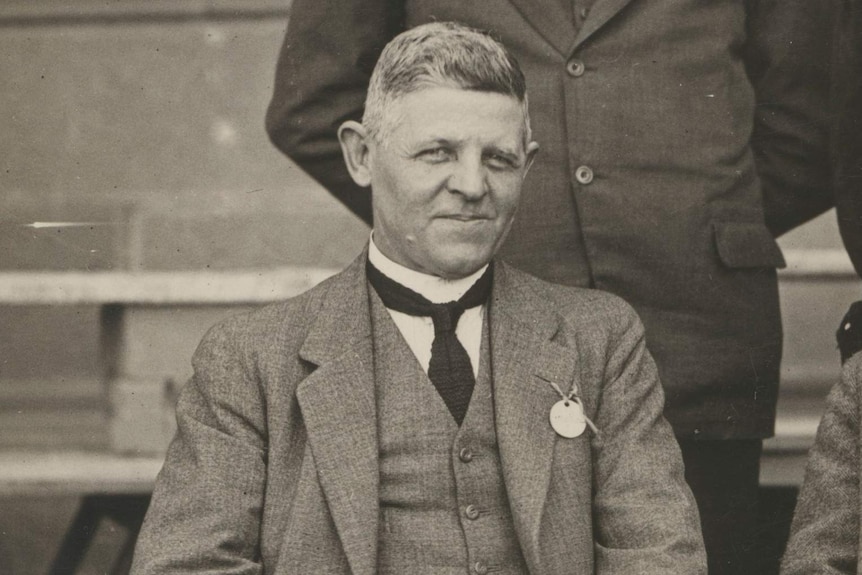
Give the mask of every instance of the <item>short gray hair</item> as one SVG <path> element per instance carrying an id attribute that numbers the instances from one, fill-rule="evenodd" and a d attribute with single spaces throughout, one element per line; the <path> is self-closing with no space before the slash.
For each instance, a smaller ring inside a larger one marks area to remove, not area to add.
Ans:
<path id="1" fill-rule="evenodd" d="M 362 122 L 372 137 L 380 141 L 391 127 L 386 124 L 394 118 L 386 116 L 393 102 L 406 94 L 433 87 L 450 87 L 467 90 L 497 93 L 513 97 L 522 104 L 525 123 L 525 142 L 530 141 L 530 127 L 525 79 L 517 61 L 502 44 L 486 33 L 454 22 L 436 22 L 417 26 L 398 35 L 385 46 L 374 68 L 369 85 Z"/>

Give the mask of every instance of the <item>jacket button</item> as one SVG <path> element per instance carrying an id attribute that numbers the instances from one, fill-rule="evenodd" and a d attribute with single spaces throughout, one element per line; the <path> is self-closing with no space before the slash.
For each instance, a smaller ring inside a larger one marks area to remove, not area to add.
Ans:
<path id="1" fill-rule="evenodd" d="M 471 462 L 473 459 L 473 452 L 469 448 L 465 447 L 459 451 L 459 458 L 462 462 L 467 463 Z"/>
<path id="2" fill-rule="evenodd" d="M 567 62 L 566 67 L 567 72 L 570 76 L 575 77 L 579 77 L 583 75 L 585 71 L 585 65 L 581 60 L 577 59 L 572 59 Z"/>
<path id="3" fill-rule="evenodd" d="M 594 174 L 591 168 L 585 166 L 581 166 L 576 169 L 575 176 L 576 180 L 581 184 L 585 185 L 591 183 L 594 178 Z"/>
<path id="4" fill-rule="evenodd" d="M 480 513 L 478 509 L 473 505 L 468 505 L 465 509 L 465 516 L 471 520 L 475 520 L 479 517 Z"/>
<path id="5" fill-rule="evenodd" d="M 487 565 L 480 561 L 477 561 L 473 566 L 473 572 L 477 575 L 487 575 L 489 569 Z"/>

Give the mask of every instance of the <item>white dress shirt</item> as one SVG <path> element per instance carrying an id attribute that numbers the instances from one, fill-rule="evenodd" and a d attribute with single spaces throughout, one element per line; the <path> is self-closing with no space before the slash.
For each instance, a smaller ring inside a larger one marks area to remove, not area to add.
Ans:
<path id="1" fill-rule="evenodd" d="M 371 264 L 386 276 L 418 293 L 433 303 L 445 303 L 460 299 L 486 270 L 487 265 L 465 278 L 450 280 L 412 270 L 391 260 L 380 251 L 375 244 L 372 233 L 370 243 L 368 257 Z M 387 308 L 393 320 L 427 375 L 431 354 L 431 348 L 434 337 L 433 320 L 429 317 L 413 316 Z M 479 360 L 485 304 L 464 310 L 456 328 L 456 336 L 465 349 L 470 359 L 475 377 L 478 377 Z"/>

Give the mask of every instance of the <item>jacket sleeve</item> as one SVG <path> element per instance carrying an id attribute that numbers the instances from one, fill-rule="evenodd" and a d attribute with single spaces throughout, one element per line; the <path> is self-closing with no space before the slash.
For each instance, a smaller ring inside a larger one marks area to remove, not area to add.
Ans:
<path id="1" fill-rule="evenodd" d="M 337 136 L 337 128 L 344 120 L 361 120 L 368 82 L 377 58 L 387 42 L 401 31 L 403 19 L 403 3 L 395 0 L 294 0 L 286 34 L 277 64 L 274 93 L 266 115 L 266 129 L 273 143 L 327 189 L 353 212 L 369 224 L 371 220 L 370 190 L 354 185 L 344 164 Z"/>
<path id="2" fill-rule="evenodd" d="M 663 416 L 664 398 L 656 367 L 645 346 L 643 326 L 632 309 L 623 304 L 622 327 L 607 356 L 603 388 L 596 420 L 600 436 L 594 444 L 594 494 L 593 505 L 596 575 L 619 575 L 651 573 L 707 575 L 706 558 L 696 503 L 684 479 L 684 469 L 680 451 L 670 426 Z"/>
<path id="3" fill-rule="evenodd" d="M 260 528 L 266 471 L 264 405 L 259 386 L 246 368 L 229 324 L 223 324 L 209 331 L 193 357 L 194 376 L 184 388 L 177 404 L 177 433 L 168 451 L 137 543 L 132 569 L 134 575 L 147 575 L 185 573 L 229 573 L 233 575 L 259 575 L 262 571 L 259 555 Z"/>
<path id="4" fill-rule="evenodd" d="M 858 274 L 862 278 L 862 73 L 862 2 L 843 2 L 838 16 L 834 36 L 833 83 L 832 159 L 835 178 L 835 201 L 839 228 L 846 249 Z"/>
<path id="5" fill-rule="evenodd" d="M 762 182 L 766 223 L 774 235 L 778 236 L 829 209 L 833 204 L 829 155 L 829 139 L 832 30 L 836 1 L 811 2 L 806 0 L 747 0 L 748 11 L 747 20 L 748 39 L 745 53 L 747 70 L 755 91 L 756 105 L 752 143 L 758 173 Z"/>
<path id="6" fill-rule="evenodd" d="M 833 388 L 827 400 L 827 410 L 820 424 L 814 445 L 809 454 L 804 482 L 799 495 L 786 553 L 782 562 L 781 575 L 832 575 L 857 573 L 859 537 L 859 473 L 860 469 L 859 448 L 859 383 L 862 378 L 862 354 L 857 354 L 845 365 L 841 381 Z"/>

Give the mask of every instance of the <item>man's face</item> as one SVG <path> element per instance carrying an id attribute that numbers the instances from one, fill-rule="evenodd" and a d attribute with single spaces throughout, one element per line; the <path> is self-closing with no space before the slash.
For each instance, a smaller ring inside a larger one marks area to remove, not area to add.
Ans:
<path id="1" fill-rule="evenodd" d="M 368 164 L 372 193 L 375 243 L 385 255 L 408 268 L 446 278 L 463 278 L 489 262 L 507 234 L 518 205 L 522 182 L 537 144 L 525 145 L 525 121 L 521 104 L 514 98 L 501 94 L 442 87 L 433 87 L 408 94 L 398 99 L 387 112 L 389 127 L 380 143 L 368 139 Z"/>

